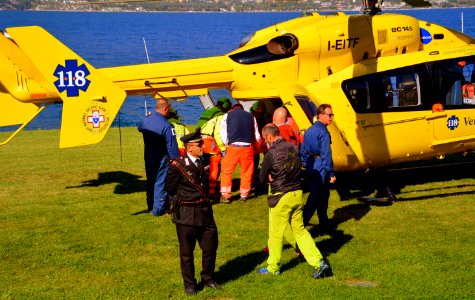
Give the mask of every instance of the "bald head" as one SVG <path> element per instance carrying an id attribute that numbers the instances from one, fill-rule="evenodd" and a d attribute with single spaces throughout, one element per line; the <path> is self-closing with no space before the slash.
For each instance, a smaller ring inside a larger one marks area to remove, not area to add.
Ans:
<path id="1" fill-rule="evenodd" d="M 170 104 L 168 99 L 163 98 L 159 98 L 156 102 L 156 111 L 161 114 L 165 116 L 167 116 L 169 112 L 170 108 Z"/>
<path id="2" fill-rule="evenodd" d="M 275 125 L 279 125 L 285 123 L 287 120 L 287 111 L 284 107 L 280 107 L 276 109 L 275 110 L 273 116 L 273 122 Z"/>

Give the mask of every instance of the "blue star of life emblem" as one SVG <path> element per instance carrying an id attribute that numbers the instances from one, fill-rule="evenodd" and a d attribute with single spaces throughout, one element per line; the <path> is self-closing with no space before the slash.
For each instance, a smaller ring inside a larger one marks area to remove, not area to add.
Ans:
<path id="1" fill-rule="evenodd" d="M 453 130 L 458 127 L 459 123 L 459 118 L 454 115 L 451 116 L 451 117 L 447 119 L 447 127 L 451 130 Z"/>
<path id="2" fill-rule="evenodd" d="M 66 90 L 68 97 L 75 97 L 79 96 L 79 90 L 86 91 L 91 81 L 86 78 L 90 73 L 85 64 L 78 66 L 78 60 L 65 60 L 65 66 L 59 65 L 57 67 L 53 74 L 59 79 L 53 83 L 60 93 Z"/>

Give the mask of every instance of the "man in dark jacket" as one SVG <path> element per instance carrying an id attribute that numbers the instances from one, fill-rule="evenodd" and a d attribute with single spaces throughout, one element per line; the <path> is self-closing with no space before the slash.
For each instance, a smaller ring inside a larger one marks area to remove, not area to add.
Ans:
<path id="1" fill-rule="evenodd" d="M 180 156 L 173 125 L 166 118 L 171 108 L 169 100 L 162 98 L 156 100 L 156 112 L 145 117 L 141 124 L 138 126 L 138 130 L 143 134 L 144 146 L 144 155 L 147 183 L 147 192 L 146 197 L 148 209 L 152 215 L 157 216 L 164 215 L 168 208 L 166 200 L 167 196 L 164 187 L 170 160 L 174 160 Z"/>
<path id="2" fill-rule="evenodd" d="M 222 288 L 214 280 L 214 274 L 218 241 L 218 234 L 211 204 L 208 198 L 209 172 L 209 157 L 203 157 L 203 141 L 199 130 L 181 138 L 185 145 L 186 153 L 183 157 L 177 159 L 171 164 L 166 183 L 166 190 L 174 203 L 173 221 L 176 227 L 180 250 L 180 258 L 181 270 L 186 294 L 191 295 L 196 294 L 196 284 L 193 252 L 197 241 L 202 251 L 202 266 L 201 279 L 205 287 L 217 289 Z"/>
<path id="3" fill-rule="evenodd" d="M 298 246 L 307 261 L 314 269 L 312 276 L 316 279 L 331 275 L 331 271 L 328 265 L 323 259 L 310 234 L 305 228 L 303 224 L 302 213 L 304 202 L 300 181 L 301 163 L 299 153 L 297 146 L 283 139 L 277 126 L 273 124 L 267 124 L 262 131 L 262 136 L 270 148 L 264 158 L 260 175 L 261 182 L 267 182 L 271 185 L 267 201 L 270 208 L 269 215 L 269 237 L 268 241 L 269 255 L 267 262 L 268 266 L 265 268 L 256 269 L 258 274 L 266 275 L 271 274 L 276 275 L 280 275 L 280 262 L 282 253 L 284 233 L 289 223 Z"/>

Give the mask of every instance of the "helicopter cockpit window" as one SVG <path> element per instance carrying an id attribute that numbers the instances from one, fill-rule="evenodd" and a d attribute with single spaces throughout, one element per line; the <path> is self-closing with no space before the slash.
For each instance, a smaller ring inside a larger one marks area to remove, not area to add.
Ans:
<path id="1" fill-rule="evenodd" d="M 367 80 L 361 79 L 356 79 L 348 81 L 344 85 L 344 89 L 347 95 L 353 106 L 357 112 L 364 112 L 370 109 L 370 103 L 369 84 Z"/>

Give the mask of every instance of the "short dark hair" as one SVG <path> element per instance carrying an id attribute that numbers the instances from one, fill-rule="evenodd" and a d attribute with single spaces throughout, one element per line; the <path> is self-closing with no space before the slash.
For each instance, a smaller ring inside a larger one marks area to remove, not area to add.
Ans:
<path id="1" fill-rule="evenodd" d="M 280 136 L 280 131 L 278 127 L 274 124 L 272 123 L 268 123 L 263 127 L 262 132 L 263 136 L 265 134 L 269 134 L 274 137 L 279 136 Z"/>
<path id="2" fill-rule="evenodd" d="M 318 106 L 317 111 L 317 116 L 321 114 L 325 114 L 325 110 L 328 108 L 332 108 L 330 104 L 322 104 Z"/>

